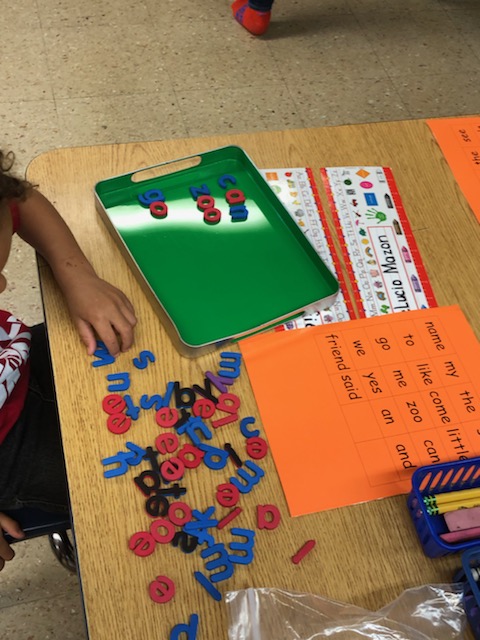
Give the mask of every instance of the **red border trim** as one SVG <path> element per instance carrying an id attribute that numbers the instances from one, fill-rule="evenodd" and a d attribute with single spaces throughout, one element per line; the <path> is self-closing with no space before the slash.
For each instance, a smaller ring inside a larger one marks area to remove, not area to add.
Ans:
<path id="1" fill-rule="evenodd" d="M 350 278 L 354 293 L 354 297 L 357 307 L 359 316 L 362 318 L 366 317 L 363 303 L 348 252 L 344 234 L 341 226 L 337 208 L 336 207 L 326 168 L 321 168 L 320 170 L 329 205 L 333 216 L 334 224 L 338 237 L 341 241 L 341 246 L 344 263 Z"/>
<path id="2" fill-rule="evenodd" d="M 392 172 L 391 168 L 387 167 L 383 167 L 392 196 L 408 241 L 411 254 L 420 277 L 429 306 L 434 307 L 438 306 L 428 275 L 423 262 L 408 219 Z"/>
<path id="3" fill-rule="evenodd" d="M 323 227 L 332 258 L 336 271 L 336 276 L 339 282 L 340 288 L 344 298 L 347 309 L 351 319 L 355 319 L 356 315 L 354 307 L 348 290 L 338 254 L 335 248 L 325 212 L 320 199 L 317 185 L 314 178 L 312 169 L 307 166 L 306 170 L 310 183 L 317 208 L 317 211 Z"/>

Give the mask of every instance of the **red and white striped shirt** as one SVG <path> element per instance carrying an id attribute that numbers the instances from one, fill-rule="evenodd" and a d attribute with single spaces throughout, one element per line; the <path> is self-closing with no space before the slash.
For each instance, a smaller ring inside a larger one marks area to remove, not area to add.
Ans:
<path id="1" fill-rule="evenodd" d="M 29 357 L 31 341 L 31 333 L 29 328 L 7 311 L 0 310 L 0 445 L 17 420 L 23 408 L 28 388 L 29 372 Z M 19 211 L 17 203 L 11 202 L 9 206 L 13 224 L 14 234 L 19 225 Z"/>
<path id="2" fill-rule="evenodd" d="M 0 445 L 18 418 L 24 405 L 28 388 L 29 370 L 29 358 L 31 339 L 31 333 L 28 327 L 8 312 L 0 310 Z"/>

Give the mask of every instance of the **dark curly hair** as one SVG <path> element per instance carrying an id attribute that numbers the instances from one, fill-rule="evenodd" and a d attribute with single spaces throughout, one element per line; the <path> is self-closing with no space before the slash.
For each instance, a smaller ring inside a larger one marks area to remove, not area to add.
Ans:
<path id="1" fill-rule="evenodd" d="M 10 173 L 14 163 L 14 154 L 11 152 L 6 153 L 0 150 L 0 205 L 1 205 L 11 200 L 24 200 L 29 194 L 33 186 L 27 181 L 17 177 Z"/>

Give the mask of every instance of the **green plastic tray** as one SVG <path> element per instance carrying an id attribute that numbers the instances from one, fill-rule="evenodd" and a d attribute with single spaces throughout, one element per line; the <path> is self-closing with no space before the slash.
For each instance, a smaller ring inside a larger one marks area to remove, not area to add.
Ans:
<path id="1" fill-rule="evenodd" d="M 100 181 L 95 187 L 97 209 L 155 307 L 171 337 L 183 355 L 194 356 L 283 321 L 302 312 L 312 305 L 328 307 L 338 291 L 338 283 L 244 151 L 237 146 L 229 146 Z M 216 223 L 216 212 L 207 212 L 207 223 L 191 192 L 191 187 L 209 192 L 221 217 Z M 226 195 L 231 189 L 244 192 L 245 204 L 232 204 L 232 217 Z M 152 205 L 153 216 L 148 201 L 154 199 L 158 202 L 163 198 L 168 210 L 166 217 L 154 217 L 164 212 L 164 205 Z M 138 181 L 145 172 L 162 174 Z"/>

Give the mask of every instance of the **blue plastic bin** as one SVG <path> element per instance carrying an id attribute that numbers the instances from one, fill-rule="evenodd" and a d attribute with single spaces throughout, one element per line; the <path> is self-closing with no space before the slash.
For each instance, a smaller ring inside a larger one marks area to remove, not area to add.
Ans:
<path id="1" fill-rule="evenodd" d="M 462 569 L 452 578 L 456 582 L 461 582 L 463 586 L 463 606 L 474 636 L 476 640 L 480 640 L 480 594 L 479 585 L 477 581 L 480 574 L 480 546 L 477 546 L 467 550 L 462 555 Z"/>
<path id="2" fill-rule="evenodd" d="M 428 514 L 423 498 L 431 494 L 437 494 L 446 492 L 480 487 L 480 457 L 475 457 L 468 460 L 437 464 L 420 467 L 412 474 L 412 490 L 408 497 L 408 507 L 420 541 L 427 556 L 432 557 L 437 557 L 466 550 L 480 545 L 480 540 L 474 540 L 455 543 L 447 543 L 440 538 L 440 534 L 448 531 L 443 515 L 432 516 Z"/>

